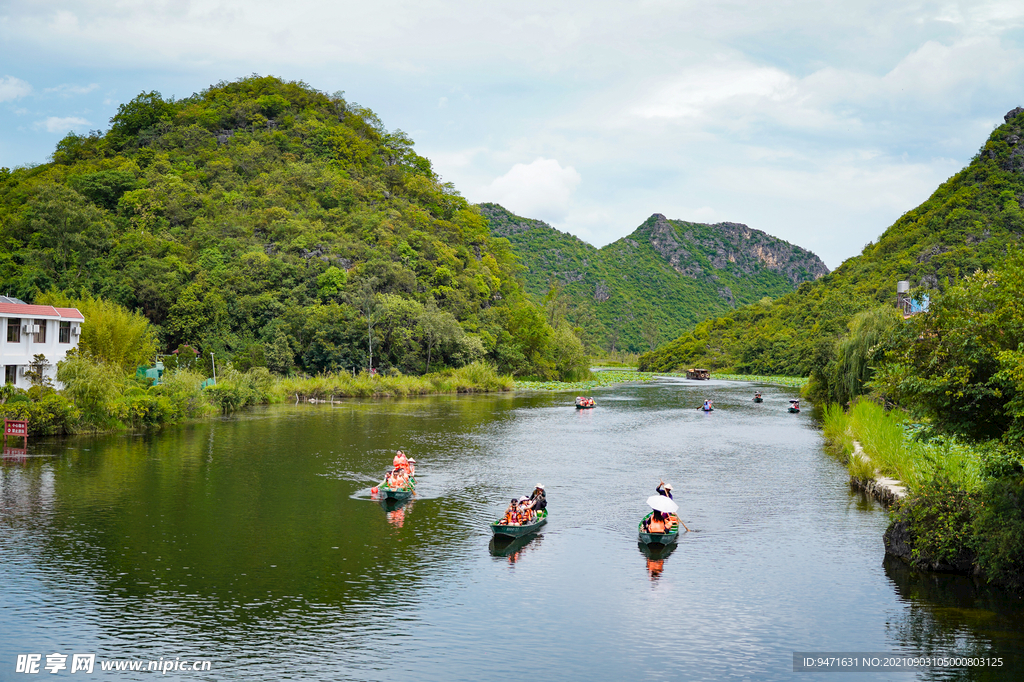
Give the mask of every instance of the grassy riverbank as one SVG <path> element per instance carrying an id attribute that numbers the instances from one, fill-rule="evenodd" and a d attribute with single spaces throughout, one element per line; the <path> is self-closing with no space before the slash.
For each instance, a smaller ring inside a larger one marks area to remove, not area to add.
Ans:
<path id="1" fill-rule="evenodd" d="M 773 376 L 717 373 L 713 373 L 712 378 L 717 380 L 736 381 L 771 384 L 795 388 L 801 388 L 807 384 L 809 380 L 807 377 Z"/>
<path id="2" fill-rule="evenodd" d="M 261 367 L 244 372 L 228 369 L 219 375 L 217 383 L 204 389 L 200 387 L 205 376 L 184 369 L 166 373 L 159 384 L 150 386 L 148 380 L 126 375 L 111 365 L 79 357 L 62 364 L 57 377 L 67 385 L 63 392 L 40 386 L 24 391 L 7 386 L 0 398 L 0 418 L 28 420 L 31 436 L 140 430 L 197 420 L 216 414 L 233 412 L 250 406 L 300 400 L 325 400 L 359 397 L 398 397 L 420 395 L 512 391 L 516 386 L 511 376 L 499 374 L 492 366 L 480 362 L 421 376 L 390 375 L 374 376 L 341 372 L 309 377 L 280 377 Z"/>
<path id="3" fill-rule="evenodd" d="M 579 392 L 586 392 L 595 388 L 630 382 L 648 382 L 653 381 L 656 375 L 649 373 L 643 373 L 635 371 L 610 370 L 593 372 L 590 380 L 574 382 L 517 380 L 514 387 L 519 390 L 572 391 Z"/>
<path id="4" fill-rule="evenodd" d="M 993 439 L 969 445 L 950 437 L 931 435 L 931 429 L 913 423 L 904 411 L 888 410 L 863 398 L 845 412 L 836 404 L 823 409 L 823 427 L 828 450 L 847 465 L 851 475 L 866 480 L 878 473 L 901 480 L 908 488 L 908 495 L 890 509 L 892 521 L 889 532 L 900 537 L 905 549 L 899 555 L 917 567 L 930 570 L 970 572 L 1018 590 L 1024 589 L 1024 464 L 1016 451 Z M 852 457 L 855 439 L 860 443 L 869 462 Z"/>
<path id="5" fill-rule="evenodd" d="M 474 363 L 463 367 L 420 376 L 371 376 L 364 374 L 353 375 L 345 372 L 302 378 L 282 378 L 272 386 L 272 400 L 309 399 L 328 400 L 332 398 L 351 397 L 396 397 L 433 394 L 445 394 L 512 391 L 517 384 L 511 376 L 498 374 L 492 367 L 483 363 Z"/>
<path id="6" fill-rule="evenodd" d="M 867 400 L 859 400 L 847 413 L 837 404 L 827 405 L 823 411 L 823 429 L 828 451 L 847 465 L 851 474 L 863 479 L 874 478 L 876 468 L 883 475 L 900 480 L 914 491 L 939 477 L 966 490 L 977 490 L 982 482 L 982 459 L 978 451 L 954 439 L 938 436 L 924 438 L 925 430 L 919 425 L 912 423 L 906 413 L 898 410 L 886 411 L 882 406 Z M 870 463 L 851 456 L 854 450 L 854 441 L 859 442 Z"/>

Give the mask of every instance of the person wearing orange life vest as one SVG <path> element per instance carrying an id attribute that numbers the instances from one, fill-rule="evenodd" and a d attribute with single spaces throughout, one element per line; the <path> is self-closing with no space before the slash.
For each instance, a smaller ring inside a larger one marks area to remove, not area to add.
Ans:
<path id="1" fill-rule="evenodd" d="M 396 454 L 393 460 L 393 466 L 397 469 L 407 468 L 406 467 L 408 461 L 406 456 L 400 449 Z"/>
<path id="2" fill-rule="evenodd" d="M 516 525 L 520 525 L 520 517 L 518 509 L 518 500 L 513 497 L 500 525 L 508 525 L 512 526 Z"/>
<path id="3" fill-rule="evenodd" d="M 652 514 L 648 522 L 647 532 L 654 533 L 665 533 L 668 529 L 662 512 L 655 510 Z"/>

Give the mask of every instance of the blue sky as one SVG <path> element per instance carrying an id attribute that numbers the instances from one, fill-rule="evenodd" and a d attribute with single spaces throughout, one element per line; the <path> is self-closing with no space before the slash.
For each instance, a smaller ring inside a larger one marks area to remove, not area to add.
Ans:
<path id="1" fill-rule="evenodd" d="M 0 0 L 0 166 L 43 163 L 68 130 L 105 129 L 118 104 L 150 89 L 181 98 L 220 81 L 258 72 L 301 81 L 374 109 L 389 128 L 402 128 L 416 140 L 418 150 L 471 201 L 498 201 L 519 214 L 542 219 L 599 246 L 628 234 L 652 213 L 701 222 L 738 221 L 816 251 L 831 268 L 850 257 L 970 160 L 1006 111 L 1024 103 L 1024 2 L 728 1 L 587 2 L 379 0 L 375 3 L 152 0 L 148 2 L 83 0 Z"/>

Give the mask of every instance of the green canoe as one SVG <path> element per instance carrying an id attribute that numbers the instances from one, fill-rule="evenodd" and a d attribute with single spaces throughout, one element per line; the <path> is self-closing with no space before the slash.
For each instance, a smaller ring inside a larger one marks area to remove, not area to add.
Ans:
<path id="1" fill-rule="evenodd" d="M 756 403 L 760 403 L 763 402 L 763 398 L 756 397 L 751 400 Z"/>
<path id="2" fill-rule="evenodd" d="M 514 538 L 524 536 L 536 531 L 547 523 L 547 510 L 539 511 L 537 517 L 532 523 L 516 526 L 504 525 L 497 521 L 490 524 L 494 537 L 501 536 Z"/>
<path id="3" fill-rule="evenodd" d="M 394 489 L 381 484 L 379 488 L 380 495 L 385 499 L 406 500 L 411 498 L 415 491 L 415 477 L 410 480 L 410 485 L 405 487 Z"/>
<path id="4" fill-rule="evenodd" d="M 788 410 L 789 413 L 799 413 L 800 411 L 800 409 L 799 408 L 789 407 Z"/>
<path id="5" fill-rule="evenodd" d="M 665 533 L 650 533 L 643 530 L 645 522 L 650 518 L 651 514 L 647 514 L 638 525 L 639 541 L 647 545 L 667 545 L 676 543 L 679 535 L 679 526 L 677 525 L 672 531 Z"/>

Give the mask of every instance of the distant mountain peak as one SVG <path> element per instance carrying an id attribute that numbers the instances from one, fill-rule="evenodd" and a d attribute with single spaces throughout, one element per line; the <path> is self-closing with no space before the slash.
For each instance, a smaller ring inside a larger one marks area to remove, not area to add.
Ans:
<path id="1" fill-rule="evenodd" d="M 725 222 L 710 224 L 668 219 L 663 214 L 655 213 L 626 238 L 635 241 L 647 241 L 678 273 L 695 278 L 708 270 L 703 261 L 708 260 L 713 269 L 720 270 L 731 265 L 750 275 L 758 264 L 785 276 L 794 287 L 805 281 L 817 279 L 829 273 L 827 266 L 812 252 L 741 223 Z"/>
<path id="2" fill-rule="evenodd" d="M 544 296 L 555 282 L 580 306 L 592 306 L 608 344 L 633 351 L 649 346 L 651 338 L 678 333 L 708 316 L 742 305 L 791 292 L 801 283 L 814 280 L 830 272 L 815 254 L 740 223 L 722 222 L 711 225 L 670 219 L 655 212 L 630 234 L 599 249 L 570 234 L 555 229 L 541 221 L 517 216 L 499 205 L 487 203 L 477 206 L 489 220 L 492 235 L 508 238 L 522 262 L 527 289 L 535 296 Z M 657 324 L 656 334 L 652 335 L 652 321 Z"/>

